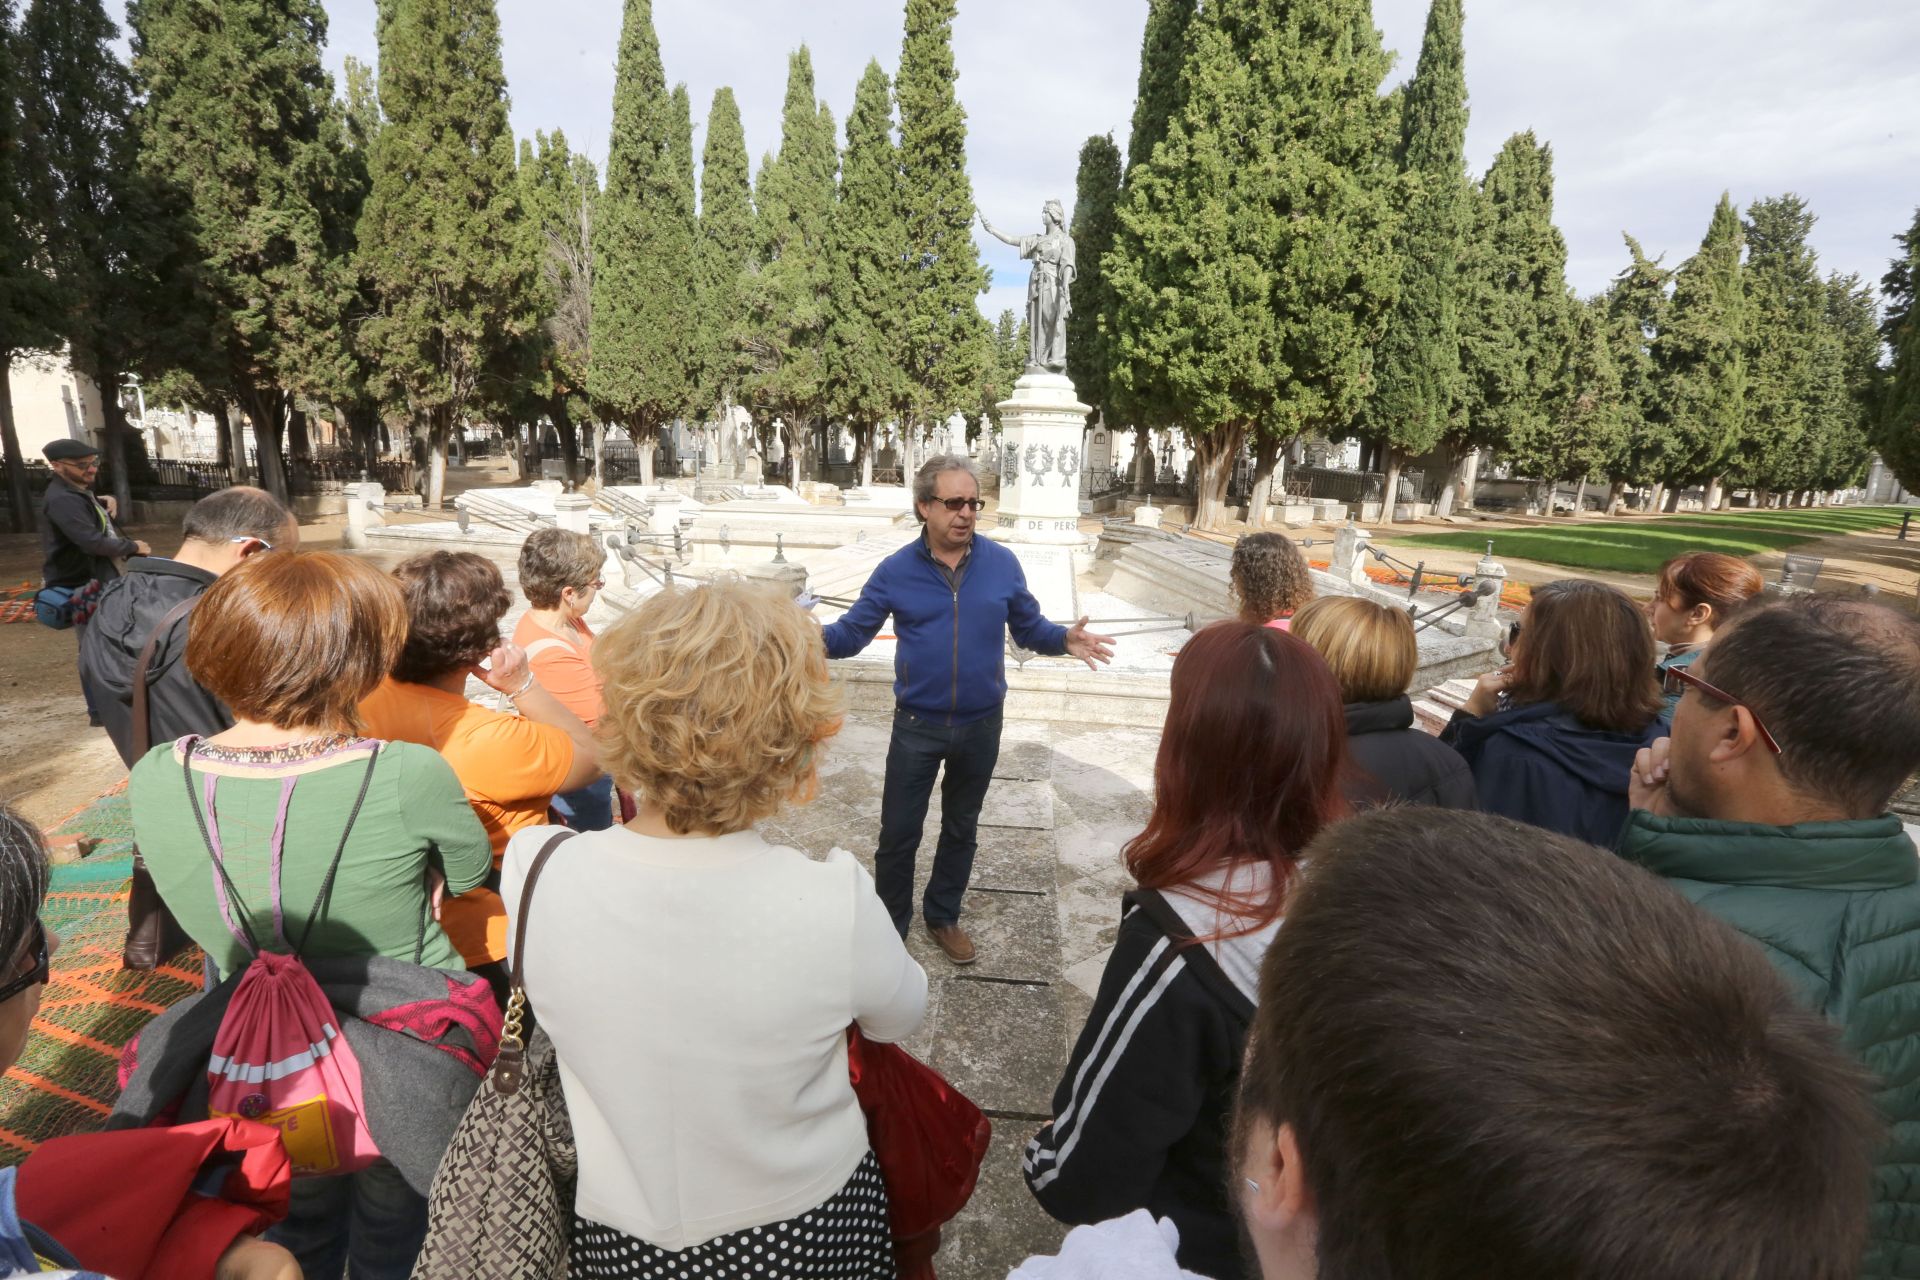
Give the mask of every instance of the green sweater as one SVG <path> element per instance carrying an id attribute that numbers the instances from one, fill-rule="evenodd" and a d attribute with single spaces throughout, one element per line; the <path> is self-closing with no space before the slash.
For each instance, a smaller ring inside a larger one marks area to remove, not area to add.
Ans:
<path id="1" fill-rule="evenodd" d="M 490 844 L 449 764 L 433 749 L 409 743 L 385 743 L 342 857 L 327 911 L 314 926 L 305 954 L 310 957 L 376 954 L 412 962 L 428 904 L 425 876 L 430 864 L 444 871 L 449 896 L 480 886 L 491 870 Z M 316 760 L 292 762 L 212 761 L 195 752 L 195 799 L 204 814 L 206 778 L 215 774 L 215 807 L 208 820 L 254 936 L 264 947 L 275 950 L 270 876 L 270 846 L 286 780 L 294 779 L 285 817 L 281 898 L 287 942 L 298 943 L 365 775 L 369 745 L 363 740 Z M 132 770 L 129 791 L 135 838 L 162 897 L 187 933 L 229 975 L 250 959 L 223 920 L 215 891 L 215 874 L 188 799 L 177 745 L 155 746 Z M 437 923 L 427 919 L 421 964 L 463 970 L 464 963 Z"/>
<path id="2" fill-rule="evenodd" d="M 1845 1043 L 1878 1078 L 1875 1099 L 1889 1127 L 1889 1143 L 1878 1163 L 1864 1278 L 1920 1278 L 1920 857 L 1897 817 L 1773 826 L 1666 817 L 1635 810 L 1621 834 L 1618 852 L 1667 879 L 1686 897 L 1760 943 L 1771 961 L 1819 1011 L 1842 1028 Z"/>

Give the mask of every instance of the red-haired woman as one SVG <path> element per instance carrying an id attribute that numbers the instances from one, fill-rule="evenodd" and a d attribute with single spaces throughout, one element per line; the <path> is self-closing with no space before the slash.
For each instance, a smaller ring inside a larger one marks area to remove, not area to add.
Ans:
<path id="1" fill-rule="evenodd" d="M 1756 568 L 1743 559 L 1721 553 L 1695 552 L 1677 557 L 1663 565 L 1649 610 L 1654 638 L 1668 646 L 1656 669 L 1663 684 L 1667 668 L 1689 666 L 1698 658 L 1713 635 L 1741 607 L 1764 590 L 1764 580 Z M 1666 695 L 1665 706 L 1668 720 L 1680 695 Z"/>
<path id="2" fill-rule="evenodd" d="M 1238 1277 L 1243 1273 L 1227 1191 L 1227 1121 L 1255 999 L 1260 962 L 1281 921 L 1300 852 L 1324 824 L 1346 813 L 1340 781 L 1346 762 L 1346 729 L 1339 686 L 1315 649 L 1284 631 L 1235 620 L 1203 629 L 1181 650 L 1171 673 L 1171 698 L 1155 768 L 1155 807 L 1144 831 L 1125 847 L 1125 862 L 1141 888 L 1126 897 L 1122 922 L 1092 1010 L 1053 1099 L 1053 1120 L 1028 1143 L 1023 1171 L 1041 1206 L 1061 1221 L 1089 1224 L 1142 1208 L 1178 1226 L 1180 1266 L 1208 1277 Z"/>

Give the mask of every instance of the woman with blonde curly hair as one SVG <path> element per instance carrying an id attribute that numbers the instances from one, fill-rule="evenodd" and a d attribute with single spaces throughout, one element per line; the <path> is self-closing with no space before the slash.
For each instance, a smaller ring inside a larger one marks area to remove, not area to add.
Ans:
<path id="1" fill-rule="evenodd" d="M 815 794 L 819 753 L 841 723 L 818 628 L 781 593 L 746 583 L 720 582 L 655 594 L 597 638 L 593 656 L 606 707 L 596 727 L 602 762 L 640 804 L 630 823 L 570 838 L 547 861 L 528 909 L 524 965 L 527 997 L 553 1042 L 580 1155 L 570 1275 L 586 1278 L 734 1276 L 748 1258 L 772 1275 L 893 1276 L 885 1193 L 849 1077 L 845 1029 L 856 1021 L 871 1040 L 897 1041 L 917 1029 L 926 1006 L 926 975 L 909 956 L 866 871 L 843 850 L 822 861 L 761 838 L 753 824 Z M 521 889 L 533 858 L 558 827 L 521 831 L 508 844 L 502 890 L 517 929 Z"/>
<path id="2" fill-rule="evenodd" d="M 1315 597 L 1309 565 L 1299 549 L 1286 536 L 1271 531 L 1242 536 L 1234 545 L 1230 573 L 1230 589 L 1243 621 L 1289 631 L 1293 613 Z"/>

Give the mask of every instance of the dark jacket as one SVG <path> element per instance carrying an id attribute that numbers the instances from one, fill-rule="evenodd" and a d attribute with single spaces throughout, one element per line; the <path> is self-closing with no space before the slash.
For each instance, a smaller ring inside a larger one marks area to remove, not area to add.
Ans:
<path id="1" fill-rule="evenodd" d="M 340 1027 L 361 1068 L 363 1117 L 381 1153 L 413 1189 L 425 1196 L 455 1130 L 498 1049 L 503 1024 L 486 979 L 473 974 L 429 968 L 379 956 L 314 958 L 306 964 L 327 1000 L 341 1016 Z M 247 968 L 242 968 L 211 989 L 180 1002 L 146 1025 L 121 1056 L 122 1091 L 106 1123 L 107 1130 L 207 1119 L 208 1065 L 216 1034 Z"/>
<path id="2" fill-rule="evenodd" d="M 1064 654 L 1066 627 L 1047 621 L 1026 585 L 1023 569 L 1012 551 L 992 540 L 976 535 L 958 570 L 949 572 L 931 553 L 924 530 L 918 540 L 886 557 L 874 570 L 852 608 L 823 630 L 828 657 L 847 658 L 867 647 L 891 613 L 897 638 L 895 694 L 899 706 L 948 726 L 978 721 L 1002 706 L 1006 695 L 1005 638 L 1009 630 L 1018 645 L 1040 654 Z"/>
<path id="3" fill-rule="evenodd" d="M 1662 876 L 1689 899 L 1756 941 L 1808 1003 L 1841 1028 L 1843 1041 L 1878 1079 L 1875 1100 L 1889 1127 L 1889 1142 L 1878 1163 L 1863 1277 L 1907 1280 L 1920 1275 L 1920 1058 L 1920 867 L 1914 844 L 1896 817 L 1772 826 L 1659 816 L 1636 810 L 1625 826 L 1617 846 L 1621 855 Z"/>
<path id="4" fill-rule="evenodd" d="M 100 500 L 89 490 L 76 488 L 56 474 L 48 485 L 45 496 L 42 541 L 44 557 L 43 581 L 46 586 L 79 587 L 94 579 L 106 582 L 120 576 L 113 561 L 138 554 L 136 543 L 118 533 Z"/>
<path id="5" fill-rule="evenodd" d="M 1218 942 L 1240 978 L 1231 978 L 1211 947 L 1177 942 L 1198 932 L 1169 895 L 1140 891 L 1125 896 L 1123 919 L 1093 1005 L 1052 1100 L 1053 1118 L 1027 1144 L 1022 1169 L 1030 1190 L 1050 1215 L 1066 1223 L 1093 1224 L 1143 1208 L 1157 1218 L 1171 1218 L 1179 1231 L 1179 1266 L 1221 1280 L 1244 1275 L 1237 1230 L 1228 1201 L 1228 1122 L 1255 1000 L 1254 983 L 1271 931 Z"/>
<path id="6" fill-rule="evenodd" d="M 1589 728 L 1556 703 L 1544 702 L 1498 711 L 1481 718 L 1457 711 L 1439 739 L 1459 752 L 1472 769 L 1481 809 L 1606 847 L 1612 847 L 1626 818 L 1628 782 L 1635 754 L 1668 731 L 1664 721 L 1656 717 L 1638 734 Z"/>
<path id="7" fill-rule="evenodd" d="M 1466 761 L 1454 749 L 1424 731 L 1413 728 L 1414 717 L 1410 698 L 1406 695 L 1382 702 L 1347 704 L 1345 708 L 1350 754 L 1355 766 L 1364 776 L 1354 778 L 1346 790 L 1349 803 L 1363 807 L 1391 802 L 1472 810 L 1479 808 L 1474 780 Z"/>
<path id="8" fill-rule="evenodd" d="M 215 574 L 161 557 L 136 557 L 128 562 L 125 575 L 106 586 L 80 643 L 80 673 L 94 707 L 123 761 L 131 768 L 137 758 L 131 740 L 131 696 L 133 672 L 141 649 L 165 616 L 180 602 L 198 596 L 216 581 Z M 186 667 L 185 656 L 192 614 L 174 622 L 157 644 L 147 673 L 151 745 L 191 735 L 210 737 L 232 726 L 234 718 L 226 706 L 196 683 Z"/>

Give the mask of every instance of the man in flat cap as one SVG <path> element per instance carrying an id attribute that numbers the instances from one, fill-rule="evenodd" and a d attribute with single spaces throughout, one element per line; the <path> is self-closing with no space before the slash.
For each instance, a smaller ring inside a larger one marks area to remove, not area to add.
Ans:
<path id="1" fill-rule="evenodd" d="M 43 586 L 35 598 L 36 618 L 57 630 L 83 624 L 101 585 L 119 576 L 118 561 L 133 555 L 149 555 L 148 543 L 123 536 L 114 524 L 117 511 L 113 497 L 98 497 L 90 490 L 99 470 L 98 449 L 81 440 L 60 439 L 48 443 L 43 451 L 54 474 L 45 494 L 43 537 Z M 89 698 L 90 722 L 100 724 Z"/>

